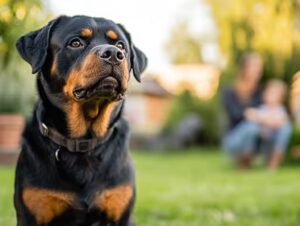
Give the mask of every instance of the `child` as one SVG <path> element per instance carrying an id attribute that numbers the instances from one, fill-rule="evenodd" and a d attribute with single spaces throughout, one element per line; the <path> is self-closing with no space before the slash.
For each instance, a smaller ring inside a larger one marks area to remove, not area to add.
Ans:
<path id="1" fill-rule="evenodd" d="M 288 115 L 283 103 L 286 95 L 287 89 L 286 84 L 279 80 L 270 80 L 267 84 L 263 93 L 263 104 L 258 108 L 254 108 L 248 109 L 245 113 L 245 117 L 250 121 L 257 123 L 259 126 L 260 132 L 260 136 L 262 141 L 262 145 L 266 152 L 267 159 L 268 165 L 270 169 L 276 169 L 280 164 L 283 158 L 283 155 L 287 147 L 289 140 L 291 132 L 291 128 Z"/>

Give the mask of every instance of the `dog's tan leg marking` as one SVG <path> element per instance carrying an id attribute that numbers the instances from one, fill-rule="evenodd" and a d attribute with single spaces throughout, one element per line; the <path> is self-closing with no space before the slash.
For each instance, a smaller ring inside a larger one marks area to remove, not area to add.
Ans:
<path id="1" fill-rule="evenodd" d="M 95 201 L 96 206 L 102 211 L 104 211 L 109 219 L 114 221 L 115 222 L 119 221 L 128 206 L 133 195 L 133 190 L 131 186 L 129 185 L 122 185 L 117 187 L 105 190 L 99 194 L 97 194 Z"/>
<path id="2" fill-rule="evenodd" d="M 25 205 L 31 213 L 35 218 L 38 225 L 43 225 L 47 224 L 53 220 L 54 218 L 58 217 L 75 203 L 75 195 L 71 193 L 53 191 L 45 189 L 33 188 L 26 188 L 23 192 L 22 197 Z"/>

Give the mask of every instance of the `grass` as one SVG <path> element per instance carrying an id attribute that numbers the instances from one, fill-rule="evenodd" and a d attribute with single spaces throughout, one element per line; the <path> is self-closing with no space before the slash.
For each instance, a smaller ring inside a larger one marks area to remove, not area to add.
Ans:
<path id="1" fill-rule="evenodd" d="M 14 226 L 16 225 L 15 220 L 15 213 L 13 207 L 13 200 L 12 195 L 13 197 L 14 170 L 13 168 L 1 167 L 0 168 L 0 225 L 3 226 Z"/>
<path id="2" fill-rule="evenodd" d="M 135 217 L 136 225 L 147 226 L 197 226 L 201 225 L 210 226 L 296 226 L 300 225 L 300 168 L 285 166 L 277 172 L 271 172 L 259 167 L 247 172 L 239 172 L 233 169 L 228 162 L 224 160 L 221 154 L 214 151 L 205 151 L 196 149 L 192 151 L 185 151 L 174 153 L 158 153 L 154 154 L 139 152 L 133 154 L 137 170 L 137 201 L 135 211 Z M 12 203 L 13 183 L 13 169 L 0 167 L 0 226 L 15 226 L 15 217 Z"/>

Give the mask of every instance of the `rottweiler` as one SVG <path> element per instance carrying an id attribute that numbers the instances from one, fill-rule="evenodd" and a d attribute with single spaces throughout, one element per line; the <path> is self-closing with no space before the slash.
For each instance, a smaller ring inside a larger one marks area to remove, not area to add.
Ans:
<path id="1" fill-rule="evenodd" d="M 14 202 L 16 210 L 18 226 L 129 226 L 133 226 L 132 213 L 136 194 L 134 168 L 128 150 L 129 126 L 122 114 L 130 73 L 139 81 L 148 61 L 144 53 L 133 44 L 130 35 L 123 26 L 107 19 L 82 16 L 60 16 L 38 30 L 29 33 L 19 38 L 16 45 L 18 51 L 23 59 L 31 65 L 33 74 L 37 73 L 37 86 L 39 98 L 34 110 L 32 118 L 28 121 L 24 130 L 22 148 L 18 161 L 16 169 Z"/>

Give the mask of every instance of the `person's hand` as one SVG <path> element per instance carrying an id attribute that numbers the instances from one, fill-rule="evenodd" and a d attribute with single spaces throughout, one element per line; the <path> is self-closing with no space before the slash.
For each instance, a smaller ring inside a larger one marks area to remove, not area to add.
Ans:
<path id="1" fill-rule="evenodd" d="M 256 121 L 258 118 L 258 114 L 259 114 L 257 109 L 253 108 L 248 108 L 247 110 L 246 108 L 244 115 L 246 119 L 252 121 Z"/>
<path id="2" fill-rule="evenodd" d="M 288 118 L 284 115 L 275 115 L 272 117 L 270 117 L 267 119 L 266 120 L 269 126 L 275 129 L 282 127 L 282 126 L 288 122 Z"/>

